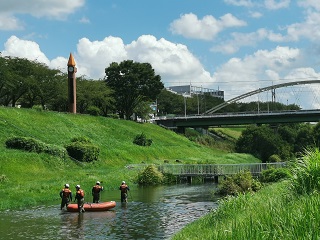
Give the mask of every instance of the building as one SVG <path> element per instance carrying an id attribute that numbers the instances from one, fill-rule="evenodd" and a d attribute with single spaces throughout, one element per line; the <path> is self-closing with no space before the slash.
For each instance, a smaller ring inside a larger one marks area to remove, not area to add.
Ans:
<path id="1" fill-rule="evenodd" d="M 224 91 L 217 90 L 201 87 L 194 86 L 190 84 L 190 85 L 175 86 L 167 87 L 167 90 L 174 92 L 177 94 L 182 95 L 187 95 L 191 96 L 195 94 L 203 95 L 204 94 L 210 94 L 211 96 L 219 98 L 224 99 Z"/>

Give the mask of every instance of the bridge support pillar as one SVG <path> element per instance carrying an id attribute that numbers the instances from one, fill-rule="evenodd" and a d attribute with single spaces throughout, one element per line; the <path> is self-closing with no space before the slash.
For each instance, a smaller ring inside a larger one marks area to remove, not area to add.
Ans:
<path id="1" fill-rule="evenodd" d="M 185 127 L 177 127 L 177 133 L 184 134 L 185 134 Z"/>
<path id="2" fill-rule="evenodd" d="M 190 176 L 187 177 L 187 181 L 190 185 L 192 182 L 192 177 Z"/>
<path id="3" fill-rule="evenodd" d="M 214 182 L 218 184 L 219 177 L 218 176 L 214 176 Z"/>

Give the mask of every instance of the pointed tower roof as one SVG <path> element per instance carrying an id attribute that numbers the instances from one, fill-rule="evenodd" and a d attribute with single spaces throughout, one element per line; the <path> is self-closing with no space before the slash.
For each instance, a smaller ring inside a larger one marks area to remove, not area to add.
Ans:
<path id="1" fill-rule="evenodd" d="M 75 66 L 76 64 L 76 63 L 72 55 L 72 53 L 70 53 L 70 54 L 67 66 Z"/>

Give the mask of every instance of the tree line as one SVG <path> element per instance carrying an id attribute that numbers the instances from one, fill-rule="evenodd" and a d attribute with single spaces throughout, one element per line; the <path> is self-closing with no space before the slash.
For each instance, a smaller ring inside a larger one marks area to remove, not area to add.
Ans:
<path id="1" fill-rule="evenodd" d="M 128 120 L 134 113 L 142 118 L 146 119 L 151 114 L 162 116 L 170 114 L 177 115 L 184 115 L 201 114 L 224 101 L 223 99 L 212 97 L 209 93 L 195 94 L 187 98 L 166 90 L 161 80 L 161 76 L 157 75 L 152 67 L 150 63 L 141 63 L 130 60 L 126 60 L 120 63 L 113 62 L 105 68 L 105 74 L 104 79 L 89 79 L 84 76 L 77 77 L 77 112 L 104 116 L 115 115 Z M 36 105 L 53 111 L 68 112 L 68 86 L 67 82 L 68 78 L 67 73 L 57 69 L 51 69 L 45 64 L 23 58 L 4 56 L 0 56 L 0 105 L 7 106 L 14 106 L 19 105 L 24 108 L 31 108 Z M 251 103 L 233 103 L 222 109 L 218 112 L 233 112 L 256 111 L 258 105 L 255 101 Z M 272 110 L 295 109 L 300 109 L 295 105 L 286 106 L 279 103 L 259 103 L 260 110 L 269 110 L 271 105 Z M 151 110 L 151 104 L 156 105 L 156 109 Z"/>

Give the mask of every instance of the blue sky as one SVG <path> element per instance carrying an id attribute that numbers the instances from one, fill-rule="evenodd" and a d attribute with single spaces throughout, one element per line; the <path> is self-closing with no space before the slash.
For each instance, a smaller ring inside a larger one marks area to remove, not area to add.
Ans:
<path id="1" fill-rule="evenodd" d="M 170 86 L 190 84 L 225 91 L 225 100 L 256 89 L 285 82 L 318 79 L 320 76 L 319 61 L 320 45 L 320 5 L 318 0 L 165 0 L 158 1 L 146 0 L 74 0 L 70 1 L 60 0 L 12 0 L 0 2 L 0 50 L 3 56 L 17 56 L 46 63 L 50 68 L 58 68 L 65 71 L 70 52 L 74 55 L 78 69 L 78 76 L 83 75 L 93 79 L 100 79 L 104 77 L 104 70 L 112 62 L 119 62 L 129 59 L 139 62 L 149 62 L 162 79 L 166 87 Z M 311 93 L 303 102 L 311 104 L 313 108 L 319 106 Z M 292 93 L 282 92 L 282 98 L 297 103 Z M 308 85 L 307 90 L 314 89 L 316 86 Z M 270 101 L 268 95 L 262 97 Z"/>

